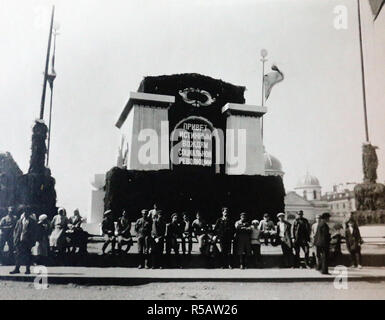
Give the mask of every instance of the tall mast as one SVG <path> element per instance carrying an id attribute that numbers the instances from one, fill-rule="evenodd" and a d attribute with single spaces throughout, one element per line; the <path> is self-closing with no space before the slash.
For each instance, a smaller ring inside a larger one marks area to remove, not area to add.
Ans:
<path id="1" fill-rule="evenodd" d="M 51 20 L 49 33 L 48 42 L 47 52 L 46 59 L 44 76 L 43 87 L 41 100 L 40 111 L 40 119 L 43 119 L 44 115 L 44 110 L 46 91 L 47 84 L 48 70 L 50 53 L 51 41 L 52 37 L 52 33 L 54 17 L 54 12 L 55 8 L 53 5 L 52 9 Z"/>

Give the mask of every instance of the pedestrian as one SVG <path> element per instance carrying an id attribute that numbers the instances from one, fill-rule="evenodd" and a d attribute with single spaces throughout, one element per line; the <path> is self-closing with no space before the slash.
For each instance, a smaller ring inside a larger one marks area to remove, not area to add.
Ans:
<path id="1" fill-rule="evenodd" d="M 166 224 L 164 220 L 162 211 L 159 211 L 157 215 L 154 219 L 152 223 L 152 229 L 151 233 L 152 239 L 152 243 L 151 252 L 152 260 L 151 264 L 153 269 L 158 268 L 163 269 L 163 258 L 164 244 L 166 232 Z"/>
<path id="2" fill-rule="evenodd" d="M 328 223 L 330 218 L 330 214 L 326 212 L 321 215 L 314 238 L 314 243 L 316 247 L 317 251 L 317 269 L 323 274 L 329 274 L 328 271 L 329 245 L 330 247 L 330 235 Z"/>
<path id="3" fill-rule="evenodd" d="M 214 227 L 215 242 L 219 242 L 221 256 L 222 258 L 222 268 L 227 268 L 232 269 L 231 254 L 231 249 L 235 231 L 234 223 L 230 220 L 228 208 L 224 207 L 222 209 L 222 217 L 217 220 Z"/>
<path id="4" fill-rule="evenodd" d="M 122 248 L 125 244 L 126 245 L 126 249 L 125 249 L 124 253 L 128 253 L 130 249 L 133 244 L 131 233 L 131 221 L 130 223 L 128 212 L 127 212 L 123 209 L 122 216 L 118 219 L 117 224 L 117 234 L 118 252 L 122 254 Z"/>
<path id="5" fill-rule="evenodd" d="M 144 209 L 141 211 L 142 217 L 137 220 L 135 224 L 135 230 L 137 238 L 138 251 L 139 255 L 140 261 L 138 268 L 140 269 L 144 268 L 149 268 L 149 256 L 151 240 L 151 235 L 152 223 L 150 219 L 148 214 L 148 210 Z"/>
<path id="6" fill-rule="evenodd" d="M 269 243 L 269 239 L 271 244 L 272 243 L 275 236 L 275 226 L 273 221 L 271 221 L 270 216 L 267 212 L 263 216 L 263 220 L 261 220 L 259 227 L 259 229 L 261 233 L 261 239 L 264 239 L 264 244 L 267 246 Z"/>
<path id="7" fill-rule="evenodd" d="M 187 243 L 187 254 L 190 255 L 191 255 L 193 242 L 192 241 L 192 223 L 190 220 L 190 218 L 187 213 L 183 213 L 184 232 L 183 233 L 183 249 L 182 247 L 183 252 L 186 252 L 186 241 Z"/>
<path id="8" fill-rule="evenodd" d="M 101 226 L 102 232 L 104 239 L 104 243 L 102 249 L 102 254 L 104 255 L 106 254 L 106 250 L 109 244 L 111 244 L 111 254 L 115 254 L 116 237 L 115 234 L 115 225 L 112 214 L 112 210 L 109 210 L 105 211 Z"/>
<path id="9" fill-rule="evenodd" d="M 310 269 L 309 250 L 309 245 L 311 229 L 310 225 L 307 219 L 303 217 L 304 213 L 301 209 L 297 214 L 297 217 L 293 223 L 292 229 L 293 241 L 295 253 L 295 267 L 298 268 L 300 267 L 300 250 L 302 249 L 304 253 L 305 258 L 304 262 L 306 268 Z"/>
<path id="10" fill-rule="evenodd" d="M 349 220 L 345 229 L 345 233 L 346 245 L 348 251 L 349 251 L 351 258 L 353 267 L 361 269 L 362 267 L 361 246 L 363 243 L 357 223 L 354 222 L 354 220 Z"/>
<path id="11" fill-rule="evenodd" d="M 66 233 L 65 233 L 68 227 L 68 219 L 66 215 L 66 210 L 63 208 L 59 208 L 58 213 L 58 214 L 54 216 L 51 222 L 51 229 L 52 231 L 49 240 L 52 251 L 56 251 L 60 254 L 64 253 L 67 245 L 66 238 Z"/>
<path id="12" fill-rule="evenodd" d="M 250 257 L 252 255 L 251 242 L 251 233 L 252 229 L 251 225 L 247 220 L 247 213 L 240 213 L 240 220 L 236 221 L 235 225 L 236 241 L 236 252 L 239 257 L 240 261 L 240 269 L 245 269 L 247 266 L 247 257 Z"/>
<path id="13" fill-rule="evenodd" d="M 32 253 L 35 258 L 36 263 L 42 265 L 47 265 L 47 260 L 49 252 L 49 242 L 50 224 L 47 215 L 43 214 L 39 216 L 36 229 L 36 245 L 32 249 Z"/>
<path id="14" fill-rule="evenodd" d="M 285 220 L 285 214 L 281 212 L 277 214 L 278 221 L 277 224 L 277 231 L 276 235 L 277 239 L 277 242 L 281 244 L 282 254 L 282 268 L 289 268 L 293 266 L 293 252 L 292 235 L 291 231 L 292 227 L 290 223 Z"/>
<path id="15" fill-rule="evenodd" d="M 8 207 L 7 212 L 5 216 L 1 218 L 0 223 L 0 256 L 2 263 L 3 261 L 4 255 L 5 257 L 4 250 L 5 244 L 7 244 L 8 248 L 8 256 L 11 260 L 13 257 L 14 250 L 13 241 L 13 234 L 14 230 L 17 220 L 15 216 L 14 215 L 14 211 L 12 207 Z"/>
<path id="16" fill-rule="evenodd" d="M 181 226 L 181 225 L 178 220 L 178 215 L 177 213 L 173 213 L 171 217 L 171 219 L 172 219 L 170 223 L 166 225 L 166 253 L 169 258 L 171 254 L 172 249 L 174 251 L 176 263 L 177 267 L 182 268 L 179 257 L 179 248 L 178 239 L 182 238 L 182 234 L 184 230 Z"/>
<path id="17" fill-rule="evenodd" d="M 31 256 L 31 248 L 35 245 L 36 239 L 36 221 L 31 217 L 31 213 L 29 210 L 25 210 L 16 224 L 13 235 L 14 244 L 15 252 L 15 266 L 14 270 L 9 273 L 12 274 L 16 274 L 20 273 L 20 266 L 25 264 L 26 268 L 25 274 L 30 274 Z"/>
<path id="18" fill-rule="evenodd" d="M 149 214 L 149 218 L 151 221 L 155 221 L 154 220 L 156 216 L 159 212 L 161 210 L 158 210 L 158 207 L 156 203 L 154 203 L 153 206 L 153 208 L 149 211 L 148 216 Z"/>
<path id="19" fill-rule="evenodd" d="M 255 260 L 256 266 L 261 266 L 263 265 L 261 253 L 260 233 L 259 226 L 259 221 L 257 220 L 253 220 L 251 224 L 252 225 L 251 236 L 251 244 L 253 256 Z"/>

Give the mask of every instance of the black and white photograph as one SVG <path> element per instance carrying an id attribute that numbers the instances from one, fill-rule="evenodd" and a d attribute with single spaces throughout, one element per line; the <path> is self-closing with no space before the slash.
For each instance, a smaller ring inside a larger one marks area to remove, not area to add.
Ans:
<path id="1" fill-rule="evenodd" d="M 148 305 L 142 305 L 143 319 L 202 318 L 213 315 L 236 316 L 242 313 L 242 300 L 385 300 L 385 0 L 5 0 L 0 0 L 0 300 L 152 300 Z"/>

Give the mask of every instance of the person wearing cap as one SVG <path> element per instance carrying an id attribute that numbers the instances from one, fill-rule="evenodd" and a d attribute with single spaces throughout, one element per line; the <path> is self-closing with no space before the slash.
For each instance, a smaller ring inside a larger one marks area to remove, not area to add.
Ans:
<path id="1" fill-rule="evenodd" d="M 48 256 L 49 250 L 49 235 L 50 227 L 47 215 L 43 214 L 39 216 L 36 229 L 36 244 L 32 249 L 32 255 L 36 257 L 35 258 L 36 263 L 43 265 L 46 265 L 46 261 Z"/>
<path id="2" fill-rule="evenodd" d="M 12 260 L 14 248 L 13 245 L 13 233 L 17 220 L 15 216 L 14 215 L 14 211 L 12 207 L 8 207 L 7 214 L 3 217 L 1 218 L 0 223 L 0 257 L 1 259 L 4 255 L 4 249 L 6 242 L 8 246 L 8 255 Z"/>
<path id="3" fill-rule="evenodd" d="M 51 222 L 51 229 L 52 231 L 49 240 L 51 249 L 54 251 L 57 250 L 59 254 L 63 254 L 65 251 L 67 243 L 66 242 L 66 233 L 65 233 L 68 227 L 68 219 L 66 215 L 66 210 L 63 208 L 59 208 L 58 213 L 58 214 L 54 216 Z"/>
<path id="4" fill-rule="evenodd" d="M 107 210 L 104 214 L 103 220 L 101 226 L 102 231 L 104 238 L 104 243 L 102 249 L 102 254 L 104 255 L 107 248 L 110 243 L 111 245 L 111 254 L 115 254 L 116 237 L 115 234 L 115 224 L 113 219 L 112 212 L 111 210 Z"/>
<path id="5" fill-rule="evenodd" d="M 240 213 L 240 219 L 235 224 L 235 228 L 236 236 L 235 240 L 236 246 L 236 252 L 239 257 L 240 261 L 240 268 L 244 270 L 247 266 L 247 257 L 250 257 L 252 255 L 251 242 L 251 233 L 252 229 L 251 225 L 247 220 L 247 213 Z"/>
<path id="6" fill-rule="evenodd" d="M 277 224 L 277 231 L 276 235 L 277 239 L 277 242 L 281 244 L 282 254 L 283 252 L 282 261 L 282 267 L 287 268 L 293 267 L 293 251 L 292 236 L 291 229 L 292 231 L 291 224 L 285 220 L 285 214 L 281 212 L 277 214 L 278 221 Z"/>
<path id="7" fill-rule="evenodd" d="M 140 263 L 138 267 L 140 269 L 145 267 L 149 269 L 149 264 L 148 264 L 151 240 L 151 233 L 152 223 L 149 218 L 148 214 L 148 210 L 144 209 L 141 211 L 142 217 L 137 220 L 135 224 L 135 230 L 137 238 L 138 251 L 140 259 Z"/>
<path id="8" fill-rule="evenodd" d="M 30 274 L 31 256 L 31 248 L 35 245 L 36 239 L 36 222 L 31 216 L 31 212 L 27 209 L 21 216 L 17 222 L 14 231 L 13 236 L 15 252 L 15 266 L 14 270 L 9 273 L 12 274 L 16 274 L 20 273 L 20 266 L 25 264 L 26 268 L 25 274 Z"/>
<path id="9" fill-rule="evenodd" d="M 118 249 L 119 253 L 122 253 L 122 248 L 125 244 L 126 246 L 126 250 L 125 248 L 124 253 L 128 253 L 133 243 L 131 233 L 131 222 L 127 211 L 123 210 L 122 215 L 118 220 L 116 225 Z"/>
<path id="10" fill-rule="evenodd" d="M 264 239 L 264 244 L 268 246 L 269 240 L 269 238 L 271 243 L 275 235 L 275 227 L 274 222 L 270 220 L 270 215 L 267 213 L 266 212 L 263 216 L 263 221 L 262 219 L 259 225 L 259 229 L 261 233 L 261 239 Z"/>
<path id="11" fill-rule="evenodd" d="M 166 253 L 169 258 L 171 254 L 172 249 L 173 250 L 176 257 L 176 263 L 177 267 L 182 268 L 179 258 L 179 248 L 178 239 L 181 239 L 183 236 L 183 225 L 180 223 L 178 214 L 174 213 L 171 217 L 171 221 L 170 223 L 166 225 Z"/>
<path id="12" fill-rule="evenodd" d="M 328 262 L 330 242 L 330 234 L 329 227 L 327 223 L 330 218 L 330 214 L 326 212 L 321 215 L 317 228 L 314 238 L 314 244 L 316 247 L 317 253 L 317 269 L 323 274 L 328 274 Z"/>
<path id="13" fill-rule="evenodd" d="M 231 249 L 232 243 L 234 236 L 235 230 L 234 223 L 230 220 L 229 215 L 228 208 L 224 207 L 222 210 L 222 217 L 217 220 L 214 227 L 214 232 L 215 236 L 214 241 L 218 241 L 219 239 L 220 250 L 222 258 L 222 268 L 232 268 L 231 259 Z"/>
<path id="14" fill-rule="evenodd" d="M 166 224 L 163 218 L 163 213 L 159 210 L 152 223 L 152 229 L 151 234 L 152 238 L 151 249 L 151 256 L 152 260 L 151 264 L 153 269 L 156 268 L 162 268 L 162 259 L 164 248 L 164 243 L 166 232 Z"/>
<path id="15" fill-rule="evenodd" d="M 254 219 L 251 223 L 252 228 L 251 233 L 251 244 L 252 250 L 256 265 L 262 265 L 261 247 L 260 238 L 259 221 Z"/>
<path id="16" fill-rule="evenodd" d="M 196 218 L 193 222 L 192 225 L 192 229 L 193 233 L 197 240 L 200 253 L 204 254 L 208 251 L 210 239 L 210 233 L 212 232 L 212 228 L 211 225 L 206 222 L 201 216 L 199 210 L 196 214 Z"/>
<path id="17" fill-rule="evenodd" d="M 295 266 L 297 269 L 300 265 L 300 250 L 302 249 L 304 253 L 305 257 L 305 264 L 306 268 L 310 268 L 309 253 L 309 245 L 311 229 L 310 225 L 307 219 L 303 217 L 303 211 L 301 210 L 297 213 L 297 217 L 293 223 L 292 230 L 295 254 Z"/>
<path id="18" fill-rule="evenodd" d="M 187 254 L 190 255 L 191 255 L 192 249 L 192 223 L 188 214 L 184 212 L 183 215 L 183 223 L 184 229 L 183 233 L 182 250 L 183 253 L 186 253 L 186 241 L 187 243 Z"/>

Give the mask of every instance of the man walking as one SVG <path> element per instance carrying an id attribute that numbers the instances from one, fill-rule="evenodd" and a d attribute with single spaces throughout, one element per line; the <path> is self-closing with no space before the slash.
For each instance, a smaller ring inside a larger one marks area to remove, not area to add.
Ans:
<path id="1" fill-rule="evenodd" d="M 35 236 L 37 227 L 36 221 L 31 217 L 31 213 L 27 209 L 21 216 L 17 222 L 14 231 L 13 235 L 15 251 L 15 266 L 14 270 L 9 273 L 12 274 L 16 274 L 20 273 L 20 266 L 24 264 L 26 268 L 25 274 L 30 274 L 31 256 L 31 249 L 35 244 L 36 240 Z"/>
<path id="2" fill-rule="evenodd" d="M 307 219 L 303 217 L 303 212 L 301 209 L 298 213 L 298 215 L 293 224 L 292 235 L 293 235 L 295 254 L 295 267 L 298 268 L 300 267 L 300 250 L 302 249 L 305 255 L 305 264 L 306 268 L 310 269 L 309 254 L 309 248 L 310 234 L 311 230 L 310 225 Z"/>
<path id="3" fill-rule="evenodd" d="M 217 220 L 214 227 L 215 241 L 219 240 L 220 249 L 222 258 L 222 268 L 227 268 L 232 269 L 231 260 L 231 248 L 235 230 L 234 224 L 229 218 L 228 208 L 224 207 L 222 210 L 222 217 Z"/>
<path id="4" fill-rule="evenodd" d="M 322 274 L 328 274 L 328 260 L 330 240 L 330 234 L 329 227 L 327 223 L 330 218 L 330 214 L 326 212 L 322 214 L 319 221 L 314 239 L 314 244 L 316 247 L 317 253 L 317 270 L 321 271 Z"/>
<path id="5" fill-rule="evenodd" d="M 14 230 L 17 220 L 15 216 L 13 214 L 13 208 L 9 206 L 7 213 L 7 215 L 3 217 L 0 221 L 0 257 L 3 258 L 4 254 L 4 248 L 6 243 L 8 246 L 8 254 L 9 258 L 13 257 L 14 250 L 13 241 L 13 234 Z"/>

